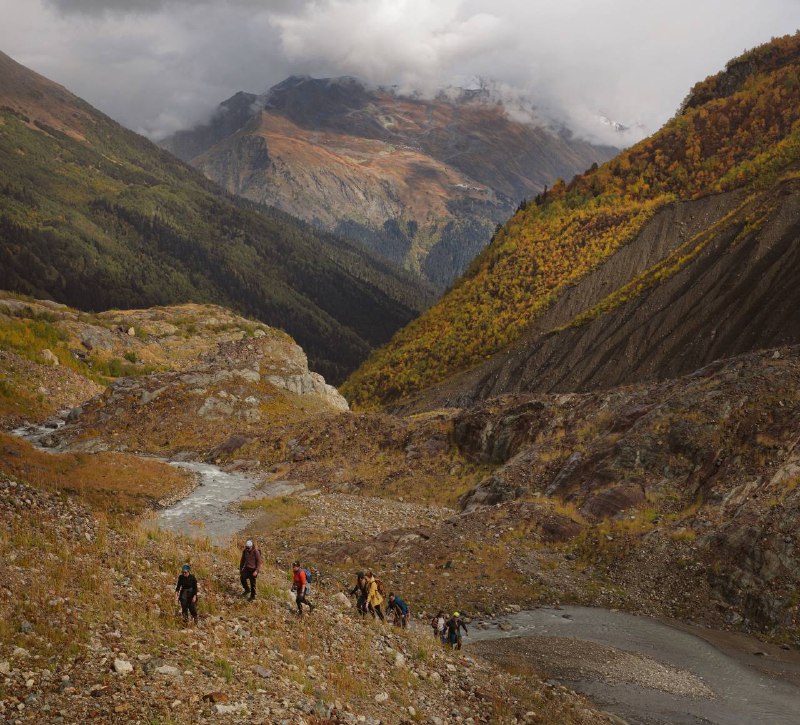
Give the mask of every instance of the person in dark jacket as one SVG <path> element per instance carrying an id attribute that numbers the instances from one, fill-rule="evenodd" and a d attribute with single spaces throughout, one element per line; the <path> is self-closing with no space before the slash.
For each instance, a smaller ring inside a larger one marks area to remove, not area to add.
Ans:
<path id="1" fill-rule="evenodd" d="M 195 624 L 197 624 L 198 616 L 196 607 L 198 592 L 198 585 L 196 577 L 191 572 L 189 564 L 183 565 L 176 586 L 176 597 L 179 601 L 181 605 L 183 621 L 188 623 L 188 616 L 191 615 Z"/>
<path id="2" fill-rule="evenodd" d="M 355 586 L 350 591 L 350 596 L 358 594 L 357 603 L 357 611 L 364 617 L 368 611 L 367 607 L 368 585 L 364 571 L 360 571 L 355 575 L 357 577 Z"/>
<path id="3" fill-rule="evenodd" d="M 262 558 L 260 552 L 252 540 L 247 540 L 240 559 L 240 579 L 243 589 L 243 595 L 248 595 L 251 601 L 256 598 L 256 580 L 260 572 L 262 564 Z"/>
<path id="4" fill-rule="evenodd" d="M 468 634 L 467 626 L 461 617 L 459 612 L 456 611 L 446 622 L 447 642 L 453 648 L 460 650 L 462 646 L 462 642 L 461 629 L 463 629 L 464 634 Z"/>

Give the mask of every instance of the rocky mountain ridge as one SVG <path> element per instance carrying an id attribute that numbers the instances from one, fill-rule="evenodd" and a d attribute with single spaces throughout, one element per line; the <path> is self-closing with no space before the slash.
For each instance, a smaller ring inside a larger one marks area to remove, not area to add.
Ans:
<path id="1" fill-rule="evenodd" d="M 305 352 L 285 333 L 213 305 L 186 305 L 138 310 L 115 310 L 92 315 L 55 303 L 0 293 L 0 338 L 7 349 L 2 352 L 9 362 L 0 369 L 5 401 L 17 407 L 5 412 L 7 422 L 18 420 L 21 413 L 42 418 L 66 408 L 76 408 L 73 419 L 87 411 L 77 406 L 92 398 L 88 407 L 100 405 L 106 400 L 130 395 L 141 403 L 152 404 L 171 387 L 188 390 L 187 396 L 200 402 L 183 410 L 186 415 L 217 421 L 236 410 L 252 425 L 259 423 L 269 407 L 276 406 L 284 417 L 310 409 L 334 411 L 348 410 L 347 402 L 318 374 L 309 370 Z M 36 399 L 43 395 L 35 385 L 39 378 L 61 378 L 69 376 L 60 395 L 46 388 L 49 401 Z M 160 412 L 155 418 L 168 429 L 175 423 Z M 140 427 L 143 422 L 142 411 L 136 411 Z M 24 400 L 33 408 L 23 407 Z"/>
<path id="2" fill-rule="evenodd" d="M 504 221 L 520 201 L 534 195 L 560 177 L 568 177 L 612 155 L 613 149 L 596 147 L 565 134 L 511 119 L 500 102 L 474 93 L 452 98 L 443 94 L 432 100 L 402 95 L 389 88 L 370 89 L 355 78 L 317 79 L 297 76 L 289 78 L 262 95 L 240 93 L 222 103 L 209 123 L 165 139 L 162 144 L 232 193 L 275 206 L 327 229 L 360 239 L 386 257 L 418 273 L 439 287 L 449 285 L 488 241 L 496 224 Z"/>
<path id="3" fill-rule="evenodd" d="M 369 352 L 427 305 L 433 296 L 428 288 L 360 245 L 317 230 L 281 212 L 230 197 L 196 171 L 132 131 L 128 131 L 68 91 L 0 54 L 0 246 L 0 288 L 66 303 L 89 311 L 193 302 L 218 303 L 286 330 L 303 343 L 315 368 L 337 382 Z"/>

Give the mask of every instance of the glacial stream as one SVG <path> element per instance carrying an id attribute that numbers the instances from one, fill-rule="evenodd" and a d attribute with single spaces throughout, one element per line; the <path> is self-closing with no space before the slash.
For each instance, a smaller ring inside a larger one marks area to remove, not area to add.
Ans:
<path id="1" fill-rule="evenodd" d="M 260 478 L 237 472 L 228 472 L 215 465 L 199 462 L 165 461 L 169 464 L 194 473 L 198 478 L 197 486 L 185 497 L 158 512 L 157 523 L 159 527 L 174 533 L 201 538 L 208 537 L 216 543 L 222 543 L 245 528 L 250 521 L 240 513 L 236 504 L 248 498 L 278 496 L 296 492 L 304 486 L 284 481 L 272 482 L 262 486 Z M 40 450 L 52 453 L 64 452 L 61 448 L 48 441 L 49 437 L 64 425 L 68 411 L 64 411 L 41 425 L 30 425 L 11 430 L 12 434 L 22 437 Z"/>
<path id="2" fill-rule="evenodd" d="M 248 525 L 249 519 L 241 514 L 236 504 L 253 497 L 274 497 L 295 493 L 304 488 L 301 484 L 296 484 L 286 481 L 275 481 L 262 485 L 260 478 L 236 472 L 226 472 L 216 465 L 196 462 L 169 462 L 174 466 L 193 472 L 199 476 L 198 486 L 186 497 L 158 512 L 158 526 L 174 533 L 198 537 L 208 537 L 216 543 L 222 543 L 241 531 Z"/>
<path id="3" fill-rule="evenodd" d="M 170 462 L 171 465 L 193 472 L 199 477 L 198 485 L 189 495 L 170 506 L 158 511 L 158 523 L 160 527 L 171 532 L 185 535 L 210 538 L 216 542 L 221 542 L 241 531 L 249 522 L 233 505 L 252 495 L 259 483 L 257 478 L 239 473 L 229 473 L 212 464 L 192 462 Z"/>
<path id="4" fill-rule="evenodd" d="M 703 639 L 650 618 L 596 608 L 566 606 L 560 609 L 542 608 L 505 616 L 483 628 L 471 627 L 467 643 L 514 638 L 530 638 L 534 648 L 552 649 L 566 638 L 600 645 L 639 654 L 692 675 L 710 690 L 709 696 L 690 696 L 670 693 L 628 682 L 613 682 L 598 676 L 564 678 L 560 681 L 631 723 L 653 725 L 662 723 L 732 725 L 800 725 L 800 689 L 786 681 L 773 678 L 727 655 Z M 566 664 L 574 673 L 582 670 L 581 661 Z M 501 621 L 512 628 L 507 632 L 498 627 Z"/>

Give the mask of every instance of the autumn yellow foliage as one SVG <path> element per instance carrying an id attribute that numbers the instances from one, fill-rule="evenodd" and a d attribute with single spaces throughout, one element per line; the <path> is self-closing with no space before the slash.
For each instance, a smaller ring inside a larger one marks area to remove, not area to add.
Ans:
<path id="1" fill-rule="evenodd" d="M 432 308 L 393 337 L 389 344 L 375 352 L 348 380 L 341 389 L 354 406 L 364 408 L 392 402 L 478 364 L 515 341 L 528 324 L 564 291 L 634 237 L 659 208 L 672 201 L 690 199 L 737 188 L 761 188 L 775 182 L 800 159 L 800 33 L 777 39 L 730 62 L 725 71 L 696 85 L 678 114 L 659 131 L 598 168 L 594 167 L 568 183 L 558 182 L 553 189 L 527 203 L 505 224 L 455 287 Z M 632 286 L 625 293 L 635 293 L 641 286 Z"/>

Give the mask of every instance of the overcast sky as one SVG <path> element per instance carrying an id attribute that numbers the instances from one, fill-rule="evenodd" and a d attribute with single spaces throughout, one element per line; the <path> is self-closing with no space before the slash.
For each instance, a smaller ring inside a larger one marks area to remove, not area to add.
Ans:
<path id="1" fill-rule="evenodd" d="M 583 136 L 618 144 L 631 142 L 655 130 L 672 115 L 693 83 L 722 68 L 728 59 L 775 36 L 793 32 L 800 28 L 800 0 L 0 0 L 0 50 L 65 86 L 122 123 L 155 138 L 205 119 L 217 104 L 239 90 L 262 92 L 292 73 L 317 76 L 353 75 L 375 84 L 397 84 L 426 91 L 449 85 L 465 85 L 476 77 L 491 79 L 510 94 L 528 96 L 546 117 L 558 119 Z M 602 116 L 633 127 L 622 137 L 601 121 Z"/>

